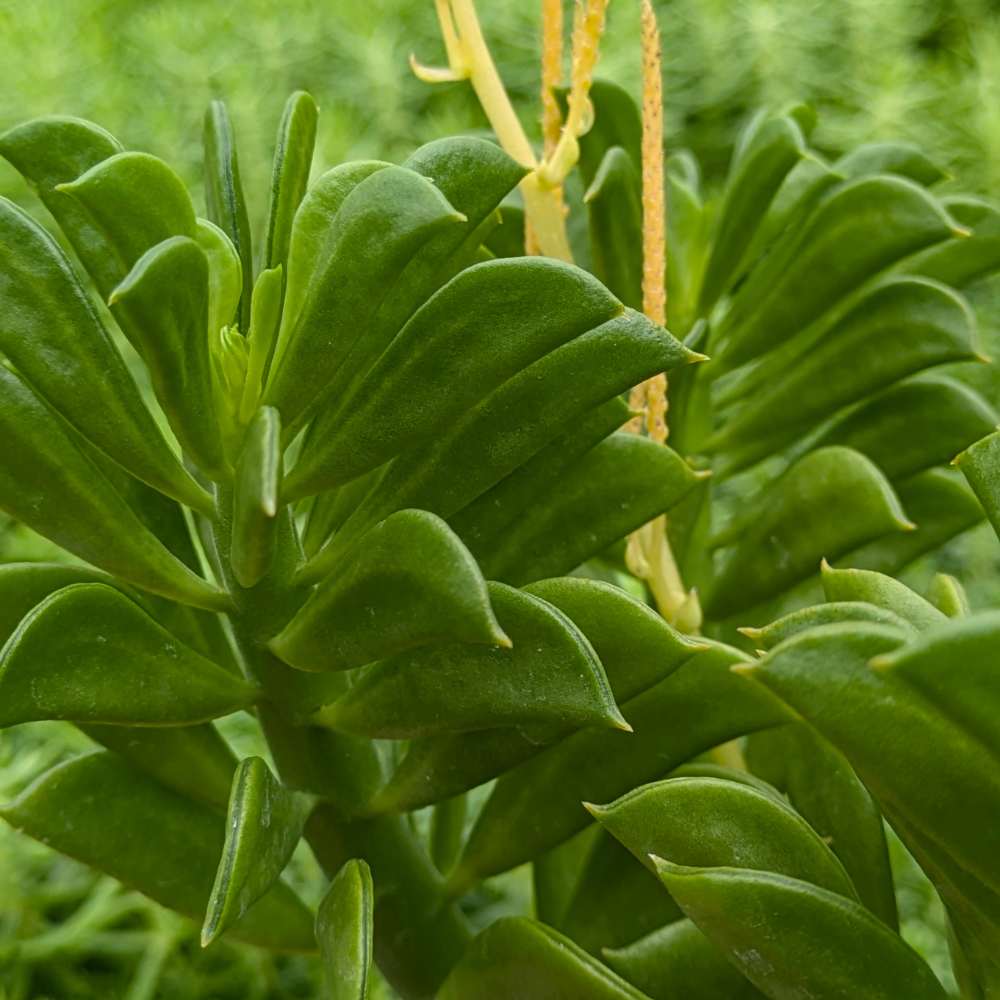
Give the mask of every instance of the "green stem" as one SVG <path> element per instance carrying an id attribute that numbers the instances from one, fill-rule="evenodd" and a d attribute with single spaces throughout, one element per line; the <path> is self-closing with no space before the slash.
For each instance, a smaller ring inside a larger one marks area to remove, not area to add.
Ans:
<path id="1" fill-rule="evenodd" d="M 348 818 L 378 789 L 383 779 L 379 757 L 372 741 L 349 738 L 314 726 L 301 725 L 302 719 L 343 692 L 347 681 L 343 673 L 309 674 L 288 667 L 266 648 L 268 639 L 282 631 L 310 593 L 296 581 L 296 571 L 304 559 L 289 506 L 280 509 L 275 558 L 266 576 L 253 588 L 244 589 L 234 580 L 230 568 L 233 493 L 220 490 L 215 538 L 220 563 L 235 604 L 230 621 L 249 676 L 263 687 L 268 697 L 257 707 L 260 720 L 281 778 L 289 787 L 319 795 L 322 801 L 307 824 L 305 835 L 326 875 L 331 878 L 347 859 L 363 856 L 372 869 L 377 902 L 375 913 L 375 956 L 382 973 L 406 1000 L 424 1000 L 433 996 L 471 937 L 460 911 L 441 894 L 442 879 L 404 816 L 387 816 L 366 820 Z"/>

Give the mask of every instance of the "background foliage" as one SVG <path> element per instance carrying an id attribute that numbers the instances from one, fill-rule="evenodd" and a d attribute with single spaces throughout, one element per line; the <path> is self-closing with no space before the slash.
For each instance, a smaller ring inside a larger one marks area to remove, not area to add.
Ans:
<path id="1" fill-rule="evenodd" d="M 431 0 L 298 0 L 174 0 L 0 0 L 0 130 L 34 116 L 60 112 L 99 121 L 132 148 L 152 151 L 172 164 L 200 197 L 201 115 L 210 98 L 225 98 L 237 131 L 251 216 L 263 217 L 275 128 L 286 94 L 299 87 L 314 93 L 322 109 L 321 142 L 313 169 L 317 172 L 347 158 L 376 157 L 399 161 L 424 141 L 485 124 L 465 84 L 430 88 L 411 77 L 406 58 L 412 50 L 425 62 L 441 61 L 442 53 Z M 713 181 L 723 175 L 736 133 L 750 108 L 811 98 L 821 110 L 815 145 L 831 155 L 868 139 L 901 138 L 918 142 L 969 189 L 1000 197 L 1000 4 L 993 0 L 657 0 L 663 30 L 668 144 L 693 148 Z M 193 926 L 3 826 L 0 830 L 0 998 L 312 997 L 316 971 L 305 961 L 276 960 L 250 947 L 222 943 L 201 954 Z M 535 0 L 494 0 L 480 4 L 485 30 L 525 123 L 537 120 L 538 4 Z M 910 570 L 907 579 L 921 590 L 932 572 L 942 570 L 962 577 L 975 605 L 1000 604 L 1000 548 L 985 525 Z M 43 769 L 79 748 L 82 735 L 58 724 L 36 724 L 0 737 L 0 799 L 7 800 Z M 943 973 L 947 966 L 939 902 L 898 843 L 894 847 L 904 936 Z M 600 73 L 637 90 L 638 4 L 614 0 Z M 13 522 L 0 519 L 0 560 L 52 558 L 54 547 Z M 530 906 L 523 878 L 484 888 L 480 919 Z M 986 283 L 971 292 L 990 352 L 996 357 L 1000 294 Z M 2 162 L 0 192 L 36 210 L 20 179 Z M 263 752 L 248 720 L 226 734 L 246 753 Z M 964 375 L 999 406 L 1000 391 L 985 366 Z M 305 893 L 316 864 L 304 848 L 294 862 Z"/>

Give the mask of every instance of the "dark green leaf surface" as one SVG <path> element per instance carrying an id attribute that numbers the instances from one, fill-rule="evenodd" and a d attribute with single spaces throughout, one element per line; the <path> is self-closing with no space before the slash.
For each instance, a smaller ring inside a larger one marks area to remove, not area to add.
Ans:
<path id="1" fill-rule="evenodd" d="M 690 920 L 683 919 L 672 922 L 619 950 L 604 949 L 602 958 L 609 966 L 654 1000 L 677 1000 L 678 996 L 690 1000 L 760 1000 L 764 995 L 730 963 Z"/>
<path id="2" fill-rule="evenodd" d="M 509 378 L 567 342 L 620 314 L 622 306 L 595 279 L 573 266 L 542 257 L 490 261 L 465 270 L 445 286 L 417 312 L 367 374 L 338 405 L 339 418 L 331 416 L 314 430 L 286 481 L 285 492 L 290 500 L 341 484 L 367 472 L 439 432 Z"/>
<path id="3" fill-rule="evenodd" d="M 49 596 L 24 619 L 3 650 L 0 665 L 0 728 L 43 719 L 144 726 L 187 725 L 226 715 L 252 704 L 260 692 L 181 644 L 120 592 L 97 582 L 72 585 Z"/>
<path id="4" fill-rule="evenodd" d="M 890 611 L 902 618 L 918 632 L 944 621 L 945 617 L 939 610 L 901 583 L 882 573 L 859 569 L 836 569 L 824 563 L 821 570 L 822 583 L 826 600 L 832 602 L 864 602 Z"/>
<path id="5" fill-rule="evenodd" d="M 0 154 L 24 176 L 58 224 L 101 295 L 105 299 L 127 272 L 110 251 L 104 236 L 81 205 L 57 189 L 59 185 L 73 181 L 101 162 L 123 151 L 121 144 L 105 130 L 89 122 L 72 117 L 51 116 L 35 119 L 17 126 L 0 136 Z"/>
<path id="6" fill-rule="evenodd" d="M 195 241 L 179 235 L 162 242 L 146 252 L 108 300 L 127 315 L 131 324 L 142 333 L 140 352 L 149 367 L 153 389 L 183 449 L 209 478 L 222 479 L 225 467 L 219 424 L 214 401 L 208 337 L 208 262 L 204 252 Z"/>
<path id="7" fill-rule="evenodd" d="M 657 859 L 661 878 L 689 917 L 750 981 L 772 998 L 809 997 L 824 1000 L 863 996 L 872 1000 L 945 1000 L 947 994 L 925 962 L 904 942 L 858 904 L 842 896 L 786 876 L 731 868 L 702 869 L 681 867 Z"/>
<path id="8" fill-rule="evenodd" d="M 228 610 L 229 596 L 200 578 L 176 558 L 146 529 L 95 466 L 80 452 L 59 421 L 17 376 L 0 366 L 0 508 L 68 550 L 132 584 L 179 601 L 214 610 Z"/>
<path id="9" fill-rule="evenodd" d="M 325 1000 L 367 1000 L 369 993 L 369 976 L 372 959 L 372 950 L 374 893 L 371 873 L 368 865 L 363 859 L 351 859 L 337 872 L 317 912 L 316 933 L 325 972 Z"/>
<path id="10" fill-rule="evenodd" d="M 804 880 L 855 900 L 857 893 L 839 860 L 806 821 L 777 797 L 746 784 L 711 777 L 680 777 L 640 787 L 606 806 L 587 804 L 588 811 L 644 864 L 655 871 L 651 856 L 667 855 L 677 858 L 677 863 L 697 867 L 733 867 L 769 871 Z"/>
<path id="11" fill-rule="evenodd" d="M 515 996 L 522 1000 L 642 1000 L 644 996 L 606 967 L 593 959 L 569 940 L 543 924 L 518 917 L 505 917 L 493 923 L 473 941 L 437 994 L 437 1000 L 463 1000 L 472 996 L 480 1000 L 507 1000 Z"/>
<path id="12" fill-rule="evenodd" d="M 250 757 L 241 761 L 234 777 L 226 824 L 226 839 L 201 932 L 202 947 L 206 947 L 229 928 L 277 883 L 301 836 L 303 827 L 314 802 L 311 798 L 284 788 L 260 757 Z"/>
<path id="13" fill-rule="evenodd" d="M 955 463 L 962 472 L 981 504 L 995 532 L 1000 536 L 1000 432 L 995 432 L 972 445 L 955 459 Z"/>
<path id="14" fill-rule="evenodd" d="M 733 664 L 750 660 L 744 654 L 717 642 L 698 654 L 665 679 L 621 707 L 634 733 L 581 730 L 499 778 L 470 835 L 463 855 L 450 881 L 455 889 L 516 866 L 556 846 L 586 826 L 591 819 L 582 801 L 610 801 L 640 784 L 657 779 L 698 754 L 743 734 L 789 721 L 794 717 L 780 701 L 761 690 L 757 692 L 729 669 Z"/>
<path id="15" fill-rule="evenodd" d="M 0 815 L 10 824 L 66 854 L 116 878 L 166 906 L 198 921 L 202 919 L 224 843 L 225 825 L 223 816 L 162 786 L 113 753 L 99 752 L 71 760 L 49 771 L 12 802 L 0 808 Z M 312 952 L 315 948 L 311 914 L 289 887 L 279 884 L 232 928 L 231 936 L 280 951 Z"/>
<path id="16" fill-rule="evenodd" d="M 289 664 L 305 671 L 348 670 L 427 643 L 476 643 L 505 646 L 510 643 L 493 614 L 485 581 L 475 561 L 444 521 L 425 511 L 405 510 L 392 515 L 364 537 L 341 572 L 325 579 L 282 633 L 270 642 L 270 648 Z"/>
<path id="17" fill-rule="evenodd" d="M 784 342 L 867 279 L 901 258 L 956 234 L 956 225 L 936 200 L 913 182 L 886 175 L 859 179 L 834 188 L 825 197 L 805 225 L 788 233 L 742 286 L 714 337 L 719 346 L 712 353 L 713 359 L 721 355 L 724 366 L 730 369 Z M 802 296 L 795 290 L 808 286 L 811 294 Z"/>
<path id="18" fill-rule="evenodd" d="M 526 723 L 562 723 L 567 725 L 627 728 L 617 708 L 603 670 L 587 640 L 561 612 L 537 598 L 495 582 L 489 585 L 490 601 L 501 628 L 510 638 L 512 648 L 458 643 L 424 647 L 375 664 L 339 699 L 316 715 L 316 722 L 359 737 L 411 738 Z"/>
<path id="19" fill-rule="evenodd" d="M 244 588 L 254 587 L 267 572 L 273 560 L 276 546 L 278 500 L 282 468 L 280 417 L 274 408 L 265 406 L 259 410 L 248 428 L 242 451 L 236 465 L 231 560 L 235 579 Z"/>
<path id="20" fill-rule="evenodd" d="M 917 254 L 901 263 L 900 270 L 926 276 L 957 288 L 962 288 L 1000 269 L 1000 211 L 995 207 L 979 199 L 963 196 L 952 196 L 941 200 L 949 212 L 961 224 L 972 229 L 972 235 L 948 239 Z"/>
<path id="21" fill-rule="evenodd" d="M 213 503 L 182 468 L 157 427 L 119 353 L 67 259 L 52 238 L 10 202 L 0 198 L 0 274 L 4 277 L 0 300 L 5 320 L 0 331 L 0 350 L 35 390 L 92 442 L 144 482 L 208 514 Z"/>
<path id="22" fill-rule="evenodd" d="M 836 421 L 820 438 L 816 446 L 842 444 L 866 454 L 893 482 L 936 465 L 948 463 L 963 450 L 995 430 L 1000 418 L 983 397 L 967 386 L 945 376 L 936 375 L 900 383 L 871 398 Z"/>
<path id="23" fill-rule="evenodd" d="M 283 324 L 264 398 L 267 404 L 275 406 L 288 426 L 304 410 L 343 361 L 378 308 L 393 282 L 418 250 L 437 232 L 462 220 L 432 183 L 406 167 L 387 167 L 366 177 L 345 197 L 334 218 L 326 259 L 313 278 L 314 283 L 286 340 Z M 290 259 L 290 278 L 294 264 Z"/>
<path id="24" fill-rule="evenodd" d="M 755 516 L 716 577 L 703 603 L 706 613 L 719 618 L 742 612 L 759 602 L 776 595 L 812 575 L 823 558 L 836 559 L 860 545 L 890 532 L 914 529 L 888 481 L 866 457 L 843 446 L 831 446 L 810 453 L 798 460 L 758 502 Z"/>
<path id="25" fill-rule="evenodd" d="M 230 238 L 239 258 L 243 277 L 242 295 L 237 315 L 226 320 L 227 325 L 235 319 L 245 336 L 250 318 L 250 298 L 254 274 L 250 224 L 240 178 L 238 159 L 233 131 L 224 102 L 216 100 L 210 103 L 205 113 L 203 133 L 205 196 L 209 218 Z"/>
<path id="26" fill-rule="evenodd" d="M 485 575 L 517 586 L 566 573 L 677 504 L 705 474 L 697 475 L 675 451 L 642 436 L 617 432 L 595 446 L 561 477 L 558 483 L 495 538 L 494 542 L 477 553 Z"/>
<path id="27" fill-rule="evenodd" d="M 660 327 L 629 309 L 621 316 L 590 331 L 554 351 L 519 373 L 462 417 L 439 438 L 399 456 L 328 546 L 304 566 L 303 579 L 318 580 L 337 564 L 355 542 L 375 524 L 397 510 L 412 507 L 429 510 L 446 519 L 489 489 L 591 410 L 648 377 L 699 358 Z M 587 380 L 578 376 L 587 371 Z"/>

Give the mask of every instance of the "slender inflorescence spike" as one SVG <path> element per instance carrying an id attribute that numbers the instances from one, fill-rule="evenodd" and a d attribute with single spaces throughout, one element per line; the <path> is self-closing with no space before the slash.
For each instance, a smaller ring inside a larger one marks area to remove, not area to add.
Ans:
<path id="1" fill-rule="evenodd" d="M 563 0 L 542 0 L 542 82 L 541 87 L 543 150 L 543 162 L 553 155 L 560 137 L 562 124 L 561 111 L 553 90 L 562 83 L 563 37 Z M 526 215 L 525 242 L 526 254 L 535 255 L 542 253 L 531 218 Z M 567 213 L 560 185 L 552 191 L 552 197 L 565 217 Z"/>

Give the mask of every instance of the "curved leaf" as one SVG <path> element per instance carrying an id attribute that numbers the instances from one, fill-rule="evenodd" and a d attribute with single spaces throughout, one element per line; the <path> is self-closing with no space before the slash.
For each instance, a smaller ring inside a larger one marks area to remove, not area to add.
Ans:
<path id="1" fill-rule="evenodd" d="M 706 475 L 695 473 L 675 451 L 642 436 L 617 432 L 595 446 L 561 477 L 558 483 L 494 539 L 494 543 L 477 553 L 485 575 L 517 586 L 568 572 L 675 505 Z"/>
<path id="2" fill-rule="evenodd" d="M 144 482 L 205 513 L 213 511 L 212 501 L 182 468 L 157 427 L 111 337 L 105 329 L 73 269 L 53 239 L 9 201 L 0 198 L 0 273 L 4 278 L 0 299 L 5 319 L 0 329 L 0 350 L 40 395 L 94 444 Z"/>
<path id="3" fill-rule="evenodd" d="M 830 190 L 805 224 L 787 234 L 737 292 L 730 309 L 713 335 L 718 345 L 711 353 L 728 370 L 782 343 L 872 276 L 901 258 L 961 232 L 936 200 L 913 182 L 889 175 L 861 178 Z M 796 293 L 805 286 L 811 290 L 807 297 Z"/>
<path id="4" fill-rule="evenodd" d="M 972 445 L 955 458 L 954 464 L 959 468 L 981 504 L 995 532 L 1000 536 L 1000 432 L 995 432 Z"/>
<path id="5" fill-rule="evenodd" d="M 869 459 L 843 446 L 831 446 L 810 453 L 797 461 L 757 502 L 753 519 L 714 580 L 702 604 L 707 614 L 718 617 L 733 615 L 778 594 L 812 575 L 822 558 L 835 559 L 864 543 L 890 532 L 913 530 L 891 486 Z M 835 508 L 836 518 L 829 515 Z"/>
<path id="6" fill-rule="evenodd" d="M 250 295 L 253 284 L 253 259 L 250 224 L 240 178 L 238 159 L 233 131 L 224 102 L 215 99 L 206 108 L 203 131 L 205 199 L 210 220 L 224 232 L 231 242 L 239 258 L 243 280 L 238 313 L 235 318 L 244 335 L 249 327 L 250 313 Z M 228 326 L 234 317 L 225 318 L 224 324 Z"/>
<path id="7" fill-rule="evenodd" d="M 682 919 L 666 925 L 619 950 L 603 949 L 602 958 L 608 965 L 654 1000 L 676 1000 L 679 996 L 689 1000 L 760 1000 L 764 995 L 730 963 L 690 920 Z"/>
<path id="8" fill-rule="evenodd" d="M 857 892 L 836 856 L 806 821 L 774 795 L 763 792 L 749 785 L 710 777 L 680 777 L 644 786 L 605 806 L 585 804 L 590 813 L 652 871 L 656 870 L 650 857 L 665 854 L 676 858 L 678 864 L 702 868 L 731 867 L 769 871 L 803 880 L 855 900 Z"/>
<path id="9" fill-rule="evenodd" d="M 134 513 L 68 435 L 59 421 L 17 376 L 0 365 L 0 508 L 80 557 L 134 585 L 179 601 L 214 610 L 226 610 L 231 606 L 228 595 L 206 582 L 173 556 L 139 521 Z"/>
<path id="10" fill-rule="evenodd" d="M 942 203 L 959 223 L 972 229 L 972 236 L 949 239 L 912 256 L 898 265 L 901 271 L 923 275 L 957 288 L 962 288 L 1000 269 L 1000 210 L 984 201 L 966 196 L 954 196 L 942 199 Z"/>
<path id="11" fill-rule="evenodd" d="M 656 859 L 661 879 L 696 925 L 749 980 L 771 997 L 811 996 L 821 1000 L 860 995 L 873 1000 L 892 1000 L 904 996 L 918 1000 L 945 1000 L 947 994 L 925 962 L 911 948 L 860 905 L 840 895 L 783 875 L 728 868 L 685 868 Z"/>
<path id="12" fill-rule="evenodd" d="M 209 277 L 207 256 L 194 240 L 179 235 L 162 242 L 146 252 L 108 300 L 128 317 L 130 324 L 142 335 L 137 349 L 148 365 L 153 389 L 183 449 L 209 478 L 220 479 L 226 468 L 213 392 L 208 333 Z"/>
<path id="13" fill-rule="evenodd" d="M 945 621 L 945 616 L 939 610 L 901 583 L 881 573 L 860 569 L 835 569 L 824 562 L 821 568 L 822 586 L 828 602 L 864 602 L 891 611 L 903 619 L 918 632 Z"/>
<path id="14" fill-rule="evenodd" d="M 277 511 L 282 468 L 282 454 L 280 446 L 280 417 L 275 409 L 265 406 L 258 411 L 247 430 L 243 448 L 236 466 L 236 485 L 233 510 L 231 562 L 236 580 L 244 588 L 254 587 L 266 574 L 274 558 L 277 539 Z"/>
<path id="15" fill-rule="evenodd" d="M 314 802 L 311 798 L 285 789 L 273 775 L 265 762 L 258 756 L 242 760 L 234 776 L 226 823 L 226 839 L 201 932 L 201 944 L 205 947 L 227 930 L 277 883 L 301 836 L 303 827 Z"/>
<path id="16" fill-rule="evenodd" d="M 475 561 L 443 521 L 426 511 L 403 510 L 391 516 L 365 536 L 342 571 L 325 579 L 281 634 L 268 644 L 279 657 L 299 669 L 318 671 L 351 669 L 427 643 L 478 643 L 509 647 L 510 643 L 493 614 L 485 581 Z"/>
<path id="17" fill-rule="evenodd" d="M 928 188 L 948 176 L 928 158 L 916 144 L 897 141 L 864 143 L 842 156 L 833 164 L 833 168 L 847 179 L 851 180 L 875 173 L 897 174 L 910 179 Z"/>
<path id="18" fill-rule="evenodd" d="M 350 859 L 336 874 L 317 912 L 316 933 L 324 968 L 326 987 L 325 1000 L 367 1000 L 369 993 L 369 976 L 372 959 L 373 916 L 374 896 L 372 877 L 368 864 L 363 859 Z"/>
<path id="19" fill-rule="evenodd" d="M 3 649 L 0 664 L 0 727 L 45 719 L 146 726 L 188 725 L 226 715 L 252 704 L 259 695 L 258 689 L 180 644 L 122 593 L 100 583 L 79 583 L 53 593 L 27 615 Z"/>
<path id="20" fill-rule="evenodd" d="M 205 254 L 208 262 L 209 284 L 207 332 L 210 338 L 216 335 L 221 328 L 238 322 L 243 280 L 242 266 L 236 249 L 227 235 L 215 224 L 203 219 L 197 219 L 197 242 Z"/>
<path id="21" fill-rule="evenodd" d="M 480 1000 L 506 1000 L 515 995 L 521 1000 L 643 1000 L 643 995 L 566 938 L 542 924 L 519 917 L 505 917 L 493 923 L 477 936 L 449 975 L 437 994 L 437 1000 L 462 1000 L 473 996 Z"/>
<path id="22" fill-rule="evenodd" d="M 925 594 L 926 599 L 950 618 L 967 617 L 971 612 L 970 604 L 962 584 L 955 577 L 942 573 L 937 573 L 932 579 Z"/>
<path id="23" fill-rule="evenodd" d="M 853 621 L 869 621 L 887 625 L 906 631 L 913 627 L 910 622 L 892 610 L 861 600 L 843 600 L 804 608 L 789 614 L 762 628 L 742 628 L 738 630 L 752 640 L 758 649 L 770 650 L 791 637 L 810 628 L 822 625 Z"/>
<path id="24" fill-rule="evenodd" d="M 634 732 L 622 733 L 585 728 L 500 777 L 479 816 L 448 884 L 456 892 L 482 878 L 513 868 L 563 842 L 592 821 L 582 801 L 610 801 L 635 786 L 659 778 L 687 760 L 740 735 L 793 720 L 791 712 L 776 698 L 747 684 L 729 669 L 735 663 L 748 662 L 744 654 L 720 643 L 711 643 L 711 648 L 696 655 L 673 674 L 621 707 Z"/>
<path id="25" fill-rule="evenodd" d="M 425 647 L 375 664 L 344 695 L 313 717 L 318 723 L 352 735 L 388 738 L 411 738 L 524 723 L 560 723 L 568 725 L 628 728 L 617 709 L 603 669 L 585 638 L 561 612 L 537 598 L 497 583 L 489 584 L 490 601 L 502 630 L 510 636 L 511 648 L 460 643 Z"/>
<path id="26" fill-rule="evenodd" d="M 221 815 L 164 787 L 115 754 L 102 751 L 72 759 L 50 770 L 12 802 L 0 808 L 0 815 L 9 823 L 63 853 L 116 878 L 158 902 L 200 922 L 211 891 L 217 860 L 223 849 L 225 822 Z M 233 937 L 280 951 L 307 953 L 316 950 L 311 914 L 291 889 L 281 882 L 229 931 Z"/>
<path id="27" fill-rule="evenodd" d="M 326 259 L 317 273 L 294 327 L 286 338 L 283 324 L 263 401 L 279 410 L 284 424 L 291 424 L 322 388 L 343 361 L 378 308 L 395 279 L 417 251 L 437 232 L 462 220 L 431 182 L 405 167 L 387 167 L 369 175 L 350 191 L 335 215 Z"/>
<path id="28" fill-rule="evenodd" d="M 490 261 L 463 271 L 423 305 L 347 397 L 319 418 L 287 480 L 285 490 L 290 500 L 341 484 L 367 472 L 435 434 L 515 374 L 562 345 L 621 313 L 621 306 L 595 279 L 571 265 L 541 257 Z"/>

